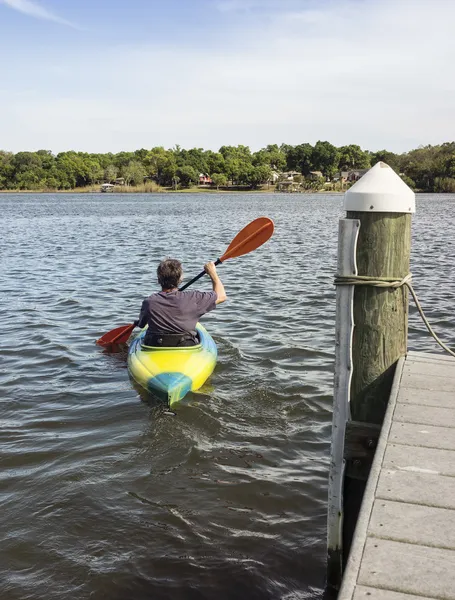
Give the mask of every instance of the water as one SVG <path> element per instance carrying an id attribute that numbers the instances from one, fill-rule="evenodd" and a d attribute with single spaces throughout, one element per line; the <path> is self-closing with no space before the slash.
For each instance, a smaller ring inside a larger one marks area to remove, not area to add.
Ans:
<path id="1" fill-rule="evenodd" d="M 0 597 L 4 600 L 102 599 L 111 600 L 287 599 L 322 598 L 325 573 L 326 506 L 334 351 L 334 287 L 338 220 L 343 214 L 341 196 L 334 195 L 5 195 L 0 197 L 1 364 L 0 491 L 2 516 L 0 528 Z M 188 278 L 198 273 L 206 260 L 217 258 L 244 224 L 263 214 L 275 219 L 276 234 L 263 248 L 219 267 L 230 300 L 202 320 L 218 344 L 220 362 L 202 393 L 188 396 L 172 418 L 156 400 L 135 388 L 127 376 L 125 353 L 108 354 L 93 343 L 102 333 L 136 318 L 144 296 L 155 290 L 156 263 L 164 256 L 182 257 Z M 455 196 L 419 196 L 414 220 L 412 268 L 416 289 L 430 320 L 448 343 L 454 344 L 455 280 L 454 276 Z M 410 348 L 439 352 L 411 309 Z"/>

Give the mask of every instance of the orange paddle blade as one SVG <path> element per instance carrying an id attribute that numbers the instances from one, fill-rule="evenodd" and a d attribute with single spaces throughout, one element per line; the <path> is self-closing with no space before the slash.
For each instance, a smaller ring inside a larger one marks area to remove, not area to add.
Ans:
<path id="1" fill-rule="evenodd" d="M 234 238 L 225 252 L 220 258 L 220 263 L 228 259 L 238 257 L 248 253 L 263 245 L 272 235 L 274 230 L 274 223 L 269 217 L 259 217 L 243 228 Z"/>
<path id="2" fill-rule="evenodd" d="M 135 324 L 131 324 L 129 325 L 125 325 L 116 328 L 103 335 L 103 336 L 96 341 L 97 345 L 105 346 L 113 344 L 119 344 L 126 343 L 135 327 Z"/>

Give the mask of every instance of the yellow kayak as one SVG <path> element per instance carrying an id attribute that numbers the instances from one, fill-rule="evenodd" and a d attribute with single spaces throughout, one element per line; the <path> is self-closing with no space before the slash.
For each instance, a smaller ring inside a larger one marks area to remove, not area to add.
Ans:
<path id="1" fill-rule="evenodd" d="M 170 348 L 143 346 L 142 342 L 146 332 L 145 327 L 130 344 L 128 355 L 128 370 L 134 380 L 141 386 L 147 390 L 162 396 L 166 396 L 170 406 L 180 401 L 190 391 L 196 391 L 204 384 L 215 368 L 217 357 L 217 348 L 213 339 L 204 327 L 198 323 L 196 329 L 200 341 L 199 345 L 187 347 L 174 347 Z"/>

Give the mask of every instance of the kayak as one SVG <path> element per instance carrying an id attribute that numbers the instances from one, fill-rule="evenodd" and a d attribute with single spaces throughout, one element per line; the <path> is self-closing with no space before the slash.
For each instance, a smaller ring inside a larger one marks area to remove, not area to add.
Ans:
<path id="1" fill-rule="evenodd" d="M 142 342 L 146 332 L 146 327 L 136 336 L 130 345 L 128 353 L 128 370 L 133 379 L 143 388 L 158 395 L 166 397 L 170 406 L 182 400 L 189 391 L 196 391 L 202 386 L 214 370 L 217 358 L 217 347 L 212 337 L 202 325 L 198 323 L 196 329 L 201 344 L 188 347 L 174 347 L 170 348 L 143 346 Z"/>

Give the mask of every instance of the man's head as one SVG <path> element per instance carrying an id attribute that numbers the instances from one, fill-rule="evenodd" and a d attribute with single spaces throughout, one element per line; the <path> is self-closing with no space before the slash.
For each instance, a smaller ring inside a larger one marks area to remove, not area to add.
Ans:
<path id="1" fill-rule="evenodd" d="M 168 258 L 161 261 L 157 269 L 157 273 L 158 281 L 164 291 L 178 287 L 183 275 L 182 263 L 176 259 Z"/>

